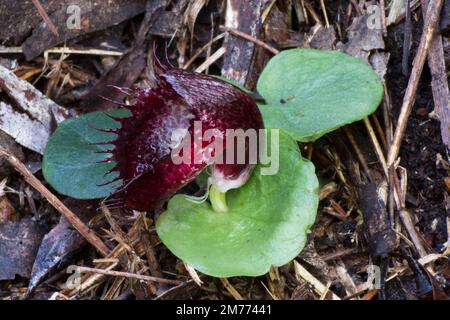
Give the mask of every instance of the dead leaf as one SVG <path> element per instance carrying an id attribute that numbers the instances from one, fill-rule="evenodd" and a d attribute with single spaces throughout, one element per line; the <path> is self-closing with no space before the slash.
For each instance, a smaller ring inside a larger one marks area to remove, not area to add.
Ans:
<path id="1" fill-rule="evenodd" d="M 76 230 L 72 228 L 69 222 L 63 217 L 61 217 L 59 223 L 44 237 L 37 253 L 35 261 L 32 268 L 32 272 L 29 284 L 29 291 L 33 290 L 49 272 L 53 270 L 61 261 L 65 257 L 69 254 L 79 249 L 82 245 L 86 243 L 84 239 Z"/>
<path id="2" fill-rule="evenodd" d="M 445 177 L 444 180 L 445 184 L 447 188 L 447 190 L 449 190 L 450 192 L 450 177 Z"/>
<path id="3" fill-rule="evenodd" d="M 370 63 L 376 72 L 382 82 L 384 83 L 390 56 L 390 53 L 378 52 L 374 52 L 370 57 Z"/>
<path id="4" fill-rule="evenodd" d="M 43 239 L 38 251 L 33 266 L 29 286 L 29 291 L 31 291 L 49 274 L 54 271 L 56 267 L 61 267 L 62 262 L 72 254 L 81 248 L 87 241 L 80 235 L 78 231 L 74 229 L 67 219 L 61 216 L 59 222 Z M 84 201 L 70 199 L 65 202 L 73 212 L 74 211 L 85 223 L 94 215 L 96 206 L 92 203 Z"/>
<path id="5" fill-rule="evenodd" d="M 302 33 L 289 29 L 290 20 L 288 15 L 286 12 L 282 12 L 276 5 L 273 5 L 263 25 L 264 41 L 270 44 L 275 43 L 278 48 L 286 48 L 299 47 L 303 46 L 304 37 Z"/>
<path id="6" fill-rule="evenodd" d="M 183 20 L 183 16 L 175 12 L 169 11 L 161 11 L 155 16 L 155 20 L 149 32 L 152 36 L 153 35 L 164 37 L 171 37 L 181 28 Z"/>
<path id="7" fill-rule="evenodd" d="M 30 217 L 26 217 L 17 222 L 18 221 L 9 221 L 0 225 L 0 280 L 7 280 L 14 279 L 17 274 L 24 277 L 29 277 L 31 272 L 32 266 L 40 243 L 45 233 L 44 229 Z"/>
<path id="8" fill-rule="evenodd" d="M 348 42 L 344 44 L 339 42 L 337 45 L 337 49 L 345 52 L 368 63 L 368 59 L 371 51 L 377 49 L 384 49 L 385 46 L 383 38 L 382 29 L 370 28 L 368 21 L 370 15 L 365 15 L 354 18 L 352 23 L 348 31 Z"/>
<path id="9" fill-rule="evenodd" d="M 8 221 L 18 220 L 18 216 L 16 211 L 6 196 L 2 196 L 1 198 L 0 196 L 0 225 L 7 222 Z"/>
<path id="10" fill-rule="evenodd" d="M 190 2 L 188 8 L 186 9 L 185 16 L 185 22 L 187 23 L 189 30 L 192 35 L 194 32 L 195 22 L 200 11 L 206 4 L 207 0 L 195 0 Z"/>
<path id="11" fill-rule="evenodd" d="M 329 50 L 333 49 L 334 45 L 336 41 L 336 35 L 335 30 L 333 26 L 326 28 L 319 24 L 318 23 L 315 27 L 311 28 L 311 30 L 307 37 L 310 47 L 316 49 Z"/>
<path id="12" fill-rule="evenodd" d="M 314 245 L 314 240 L 311 238 L 307 243 L 307 244 L 298 257 L 308 264 L 313 267 L 315 272 L 320 272 L 326 275 L 327 280 L 331 280 L 335 277 L 331 273 L 330 267 L 328 265 L 317 252 Z"/>
<path id="13" fill-rule="evenodd" d="M 0 129 L 14 138 L 16 142 L 38 153 L 43 154 L 45 147 L 50 136 L 58 123 L 69 117 L 69 113 L 65 108 L 61 107 L 45 96 L 28 82 L 20 79 L 11 71 L 1 66 L 0 66 Z"/>

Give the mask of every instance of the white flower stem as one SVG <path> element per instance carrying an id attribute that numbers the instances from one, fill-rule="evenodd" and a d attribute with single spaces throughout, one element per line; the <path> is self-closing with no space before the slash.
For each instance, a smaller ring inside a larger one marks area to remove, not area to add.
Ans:
<path id="1" fill-rule="evenodd" d="M 226 202 L 226 193 L 222 192 L 221 192 L 213 185 L 211 185 L 209 193 L 209 196 L 212 207 L 215 212 L 224 213 L 228 211 L 228 208 Z"/>

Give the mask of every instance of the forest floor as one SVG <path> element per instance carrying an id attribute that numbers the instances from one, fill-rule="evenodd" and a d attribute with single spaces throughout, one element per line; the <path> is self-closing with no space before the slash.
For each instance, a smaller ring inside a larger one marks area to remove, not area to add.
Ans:
<path id="1" fill-rule="evenodd" d="M 36 190 L 17 170 L 17 166 L 0 157 L 0 299 L 292 299 L 296 300 L 323 299 L 448 299 L 450 292 L 450 157 L 448 73 L 450 62 L 450 1 L 444 1 L 439 21 L 433 27 L 422 18 L 426 1 L 410 0 L 410 10 L 406 10 L 405 1 L 309 0 L 190 0 L 127 0 L 110 2 L 35 0 L 31 1 L 6 0 L 0 3 L 0 68 L 13 71 L 16 83 L 26 83 L 28 104 L 0 75 L 0 145 L 13 155 L 44 185 L 96 233 L 112 252 L 105 260 L 49 202 L 49 195 Z M 368 120 L 375 132 L 372 136 L 362 121 L 346 126 L 311 143 L 299 144 L 303 154 L 314 163 L 321 182 L 319 212 L 306 247 L 295 260 L 260 277 L 215 278 L 200 274 L 187 267 L 162 244 L 155 231 L 153 213 L 135 213 L 124 209 L 100 210 L 100 200 L 78 200 L 60 195 L 46 183 L 41 172 L 43 147 L 60 120 L 76 115 L 110 108 L 111 104 L 100 96 L 116 100 L 121 98 L 107 85 L 145 87 L 151 83 L 153 42 L 157 44 L 157 56 L 165 56 L 175 66 L 203 73 L 228 76 L 255 92 L 256 79 L 276 50 L 299 47 L 343 51 L 372 65 L 385 86 L 383 103 Z M 390 171 L 386 180 L 383 162 L 395 147 L 394 134 L 400 121 L 406 125 L 395 170 Z M 409 89 L 414 82 L 418 83 L 411 115 L 399 121 Z M 84 273 L 80 280 L 81 291 L 69 285 L 73 271 L 69 266 L 82 266 L 96 269 Z M 433 38 L 425 50 L 420 42 L 427 30 L 432 30 Z M 414 66 L 419 57 L 428 54 L 423 70 Z M 139 281 L 139 275 L 170 281 Z M 381 146 L 381 156 L 373 146 L 374 138 Z M 101 270 L 113 270 L 127 273 L 101 274 Z M 372 284 L 372 274 L 378 275 L 379 285 Z M 371 183 L 362 183 L 360 177 L 370 178 Z M 68 7 L 75 2 L 79 7 Z"/>

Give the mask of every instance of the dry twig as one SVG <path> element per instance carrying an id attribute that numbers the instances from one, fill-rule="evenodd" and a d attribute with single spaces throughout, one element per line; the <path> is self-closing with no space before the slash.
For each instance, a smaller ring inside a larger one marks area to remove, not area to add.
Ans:
<path id="1" fill-rule="evenodd" d="M 331 291 L 308 271 L 304 268 L 301 264 L 294 260 L 295 276 L 296 274 L 297 280 L 303 279 L 307 282 L 312 285 L 313 289 L 321 296 L 326 292 L 330 292 L 333 300 L 341 300 L 338 296 Z"/>
<path id="2" fill-rule="evenodd" d="M 432 79 L 431 83 L 435 108 L 439 116 L 442 139 L 448 150 L 450 150 L 450 96 L 449 87 L 447 79 L 443 45 L 442 41 L 442 37 L 440 34 L 436 34 L 431 42 L 428 57 L 428 64 L 430 68 Z M 424 19 L 426 19 L 426 9 L 428 6 L 429 0 L 421 0 Z"/>
<path id="3" fill-rule="evenodd" d="M 67 220 L 72 224 L 75 229 L 79 231 L 81 235 L 99 251 L 103 256 L 107 256 L 109 252 L 108 248 L 98 236 L 88 227 L 68 208 L 50 191 L 31 173 L 21 161 L 2 147 L 0 147 L 0 155 L 4 156 L 9 163 L 20 173 L 22 174 L 27 182 L 43 195 L 54 208 L 64 215 Z"/>
<path id="4" fill-rule="evenodd" d="M 37 9 L 39 13 L 49 28 L 56 37 L 59 37 L 59 34 L 56 27 L 55 26 L 52 22 L 45 10 L 41 4 L 39 0 L 32 0 L 33 3 Z"/>
<path id="5" fill-rule="evenodd" d="M 226 278 L 222 278 L 220 279 L 222 283 L 227 290 L 233 297 L 236 300 L 243 300 L 243 298 L 240 293 L 236 290 Z"/>
<path id="6" fill-rule="evenodd" d="M 113 270 L 108 270 L 78 266 L 77 269 L 80 273 L 93 273 L 111 276 L 130 278 L 141 280 L 167 284 L 174 285 L 179 285 L 184 282 L 177 280 L 173 280 L 162 278 L 143 275 L 126 272 L 115 271 Z"/>
<path id="7" fill-rule="evenodd" d="M 44 51 L 44 55 L 49 53 L 64 54 L 71 54 L 88 55 L 111 56 L 122 56 L 124 52 L 111 50 L 93 49 L 79 49 L 68 47 L 54 47 Z M 0 54 L 23 53 L 22 47 L 6 47 L 0 46 Z"/>
<path id="8" fill-rule="evenodd" d="M 219 29 L 224 32 L 227 32 L 235 36 L 237 36 L 254 43 L 276 55 L 280 52 L 280 51 L 275 48 L 256 38 L 250 35 L 235 29 L 223 26 L 220 26 Z"/>
<path id="9" fill-rule="evenodd" d="M 431 2 L 427 10 L 427 18 L 425 23 L 423 32 L 417 52 L 416 56 L 413 63 L 413 67 L 404 98 L 403 103 L 394 136 L 393 142 L 389 151 L 387 159 L 387 163 L 389 167 L 392 166 L 398 155 L 400 147 L 407 125 L 408 119 L 412 109 L 420 77 L 428 51 L 438 23 L 440 10 L 442 8 L 443 0 L 436 0 Z"/>

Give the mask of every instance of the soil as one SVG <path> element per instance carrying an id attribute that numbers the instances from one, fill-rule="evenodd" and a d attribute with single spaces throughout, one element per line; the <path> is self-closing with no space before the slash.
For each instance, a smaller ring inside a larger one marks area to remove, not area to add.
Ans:
<path id="1" fill-rule="evenodd" d="M 69 276 L 66 271 L 68 265 L 76 265 L 103 268 L 93 261 L 101 257 L 46 200 L 9 166 L 0 160 L 0 183 L 7 176 L 6 185 L 16 191 L 0 196 L 0 232 L 3 219 L 13 226 L 22 219 L 52 229 L 50 240 L 35 239 L 29 246 L 43 251 L 41 262 L 29 251 L 17 276 L 0 281 L 0 300 L 31 299 L 48 299 L 55 293 L 69 294 L 71 299 L 232 299 L 238 296 L 220 279 L 200 274 L 203 285 L 198 286 L 184 264 L 167 249 L 157 236 L 154 224 L 159 212 L 138 213 L 119 209 L 112 209 L 110 220 L 105 219 L 98 200 L 86 201 L 65 197 L 52 190 L 61 200 L 96 232 L 108 247 L 113 248 L 124 242 L 131 248 L 125 254 L 116 256 L 120 263 L 115 270 L 182 281 L 179 286 L 141 282 L 119 277 L 103 277 L 97 286 L 89 286 L 91 290 L 79 295 L 68 291 L 65 285 Z M 98 96 L 104 96 L 117 101 L 124 97 L 114 94 L 108 85 L 113 84 L 125 87 L 150 85 L 152 80 L 151 41 L 157 42 L 156 54 L 169 60 L 175 65 L 184 64 L 215 36 L 221 33 L 218 26 L 225 23 L 225 4 L 232 1 L 210 1 L 199 12 L 191 27 L 186 24 L 189 1 L 149 1 L 159 20 L 152 25 L 150 9 L 144 14 L 143 0 L 133 0 L 134 6 L 130 6 L 114 19 L 107 13 L 90 12 L 91 23 L 97 22 L 94 32 L 67 35 L 72 39 L 66 44 L 84 49 L 98 48 L 122 51 L 122 57 L 72 54 L 59 62 L 60 54 L 50 54 L 48 61 L 39 53 L 55 39 L 31 3 L 23 1 L 29 20 L 20 21 L 20 25 L 14 26 L 15 19 L 4 19 L 5 32 L 0 32 L 0 45 L 20 46 L 28 36 L 34 45 L 28 53 L 1 55 L 0 64 L 15 71 L 16 75 L 31 83 L 61 106 L 78 113 L 100 110 L 111 103 Z M 430 264 L 436 276 L 428 279 L 424 270 L 417 262 L 418 256 L 410 242 L 398 238 L 393 249 L 388 242 L 385 251 L 377 256 L 371 246 L 370 232 L 384 222 L 392 233 L 390 221 L 377 219 L 381 214 L 375 205 L 371 217 L 367 218 L 357 179 L 352 175 L 353 163 L 359 176 L 366 177 L 361 163 L 348 140 L 348 132 L 352 133 L 374 175 L 384 176 L 364 125 L 359 122 L 325 136 L 313 143 L 299 144 L 303 155 L 310 158 L 315 166 L 322 186 L 328 185 L 331 189 L 320 202 L 316 221 L 305 248 L 295 260 L 338 296 L 344 298 L 391 299 L 423 299 L 436 298 L 440 287 L 442 297 L 447 297 L 450 289 L 450 265 L 446 259 L 440 259 Z M 434 106 L 429 68 L 425 65 L 400 152 L 400 165 L 406 169 L 408 177 L 406 205 L 425 244 L 428 253 L 442 253 L 448 243 L 450 164 L 441 136 L 440 123 L 433 115 Z M 282 0 L 275 3 L 258 38 L 278 49 L 307 46 L 336 49 L 337 42 L 348 43 L 353 19 L 359 16 L 353 0 L 326 1 L 330 29 L 315 30 L 318 20 L 324 19 L 320 1 L 300 1 L 310 4 L 310 22 L 300 22 L 291 2 Z M 299 275 L 293 262 L 260 277 L 235 277 L 228 279 L 230 285 L 245 299 L 281 299 L 304 300 L 321 298 L 310 283 Z M 382 39 L 390 56 L 386 77 L 392 108 L 391 113 L 394 125 L 399 113 L 410 74 L 402 73 L 404 21 L 388 28 L 388 35 Z M 273 54 L 257 46 L 254 61 L 247 65 L 250 50 L 239 50 L 209 66 L 207 73 L 220 75 L 225 60 L 234 68 L 238 64 L 251 75 L 246 83 L 252 90 L 258 75 Z M 39 180 L 49 187 L 41 173 L 41 156 L 21 146 L 10 137 L 0 133 L 0 144 L 5 146 L 30 168 Z M 369 276 L 368 269 L 373 263 L 391 275 L 401 270 L 382 290 L 361 290 Z M 422 31 L 421 8 L 412 12 L 412 40 L 409 60 L 410 70 Z M 187 68 L 193 70 L 225 44 L 220 39 L 198 55 Z M 40 0 L 57 26 L 63 22 L 57 15 L 60 2 Z M 199 195 L 203 193 L 194 182 L 178 192 Z M 370 191 L 365 200 L 366 204 L 378 200 L 376 192 Z M 1 9 L 13 11 L 16 1 L 8 0 Z M 57 72 L 40 76 L 44 63 Z M 380 107 L 376 114 L 383 131 L 384 127 L 382 111 Z M 237 45 L 252 47 L 247 40 L 236 38 Z M 8 255 L 0 252 L 0 256 L 9 267 Z M 0 91 L 0 101 L 12 104 Z M 11 38 L 11 28 L 21 31 Z M 42 271 L 37 279 L 32 267 Z M 70 77 L 70 83 L 62 81 L 64 74 Z M 321 36 L 307 43 L 316 32 Z M 31 32 L 40 22 L 38 33 Z M 256 9 L 250 6 L 241 13 Z M 118 10 L 124 1 L 117 1 Z M 378 48 L 367 49 L 373 54 Z M 87 7 L 90 1 L 82 0 Z M 329 292 L 324 298 L 332 298 Z"/>
<path id="2" fill-rule="evenodd" d="M 417 225 L 425 236 L 426 242 L 437 251 L 442 250 L 442 246 L 447 240 L 447 227 L 446 220 L 449 213 L 446 209 L 444 196 L 446 187 L 444 180 L 448 173 L 438 161 L 438 154 L 447 159 L 445 147 L 442 143 L 439 121 L 432 119 L 429 115 L 434 109 L 433 99 L 430 85 L 431 79 L 429 68 L 425 66 L 419 86 L 413 110 L 409 119 L 407 129 L 400 153 L 401 160 L 400 165 L 408 169 L 408 191 L 406 200 L 418 220 Z M 387 77 L 391 95 L 394 119 L 398 116 L 399 110 L 402 104 L 404 92 L 410 75 L 405 76 L 402 72 L 403 32 L 403 26 L 399 25 L 390 29 L 386 42 L 387 48 L 391 55 Z M 415 56 L 422 28 L 422 20 L 417 21 L 413 19 L 412 46 L 410 60 Z"/>

